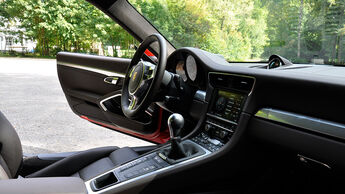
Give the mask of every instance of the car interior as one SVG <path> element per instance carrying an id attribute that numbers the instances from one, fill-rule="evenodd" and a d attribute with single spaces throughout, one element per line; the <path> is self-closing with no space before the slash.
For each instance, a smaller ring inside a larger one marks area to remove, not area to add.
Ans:
<path id="1" fill-rule="evenodd" d="M 342 155 L 345 151 L 345 109 L 343 101 L 345 97 L 345 71 L 343 67 L 301 64 L 295 65 L 280 55 L 272 55 L 267 62 L 228 62 L 223 57 L 197 48 L 187 47 L 175 49 L 172 44 L 163 37 L 152 24 L 125 0 L 87 0 L 108 15 L 141 43 L 132 59 L 127 59 L 66 52 L 60 52 L 57 56 L 57 70 L 60 83 L 69 105 L 73 112 L 81 118 L 100 126 L 154 143 L 154 146 L 132 147 L 102 147 L 76 152 L 30 155 L 23 154 L 20 140 L 15 130 L 4 115 L 0 113 L 0 193 L 181 193 L 343 193 L 343 176 L 345 165 L 345 159 Z"/>

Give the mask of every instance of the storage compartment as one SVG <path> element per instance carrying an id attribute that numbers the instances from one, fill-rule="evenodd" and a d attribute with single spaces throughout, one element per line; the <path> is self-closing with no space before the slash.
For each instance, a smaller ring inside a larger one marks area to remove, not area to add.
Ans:
<path id="1" fill-rule="evenodd" d="M 107 110 L 115 114 L 123 115 L 121 107 L 121 95 L 119 95 L 109 99 L 102 102 L 103 105 L 106 109 Z"/>
<path id="2" fill-rule="evenodd" d="M 121 93 L 115 92 L 109 96 L 99 100 L 99 104 L 103 111 L 102 112 L 103 114 L 106 118 L 108 122 L 117 127 L 131 131 L 133 131 L 130 129 L 134 129 L 136 130 L 132 132 L 148 135 L 146 134 L 151 134 L 155 132 L 157 129 L 156 123 L 158 123 L 157 120 L 158 119 L 156 115 L 151 115 L 145 112 L 142 116 L 134 120 L 127 118 L 123 113 L 121 107 Z"/>
<path id="3" fill-rule="evenodd" d="M 248 127 L 249 134 L 254 137 L 265 142 L 269 142 L 283 147 L 293 152 L 314 159 L 312 160 L 320 161 L 330 166 L 332 170 L 336 169 L 341 171 L 345 171 L 345 158 L 342 156 L 345 151 L 345 143 L 342 141 L 336 140 L 329 137 L 323 136 L 298 128 L 282 125 L 272 122 L 258 118 L 253 117 L 251 120 Z"/>
<path id="4" fill-rule="evenodd" d="M 105 112 L 113 115 L 117 115 L 121 117 L 126 118 L 122 111 L 121 104 L 121 94 L 116 94 L 116 95 L 106 98 L 100 101 L 100 104 L 102 108 Z M 143 116 L 135 120 L 142 123 L 143 124 L 150 124 L 151 120 L 150 116 L 148 114 L 144 114 Z M 117 119 L 115 123 L 119 121 Z"/>
<path id="5" fill-rule="evenodd" d="M 118 180 L 113 172 L 111 172 L 99 177 L 93 181 L 91 183 L 91 187 L 93 191 L 97 191 L 110 186 L 113 185 L 118 182 Z"/>

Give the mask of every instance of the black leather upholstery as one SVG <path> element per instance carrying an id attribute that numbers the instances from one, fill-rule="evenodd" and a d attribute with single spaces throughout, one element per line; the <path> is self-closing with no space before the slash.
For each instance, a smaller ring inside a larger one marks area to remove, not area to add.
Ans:
<path id="1" fill-rule="evenodd" d="M 124 148 L 120 148 L 113 146 L 97 148 L 84 151 L 78 152 L 54 163 L 38 171 L 27 176 L 27 178 L 42 177 L 76 176 L 77 176 L 85 180 L 89 179 L 112 168 L 117 165 L 122 164 L 128 161 L 136 158 L 138 154 L 130 148 L 126 147 Z M 23 158 L 22 148 L 20 140 L 15 130 L 2 113 L 0 112 L 0 164 L 2 175 L 4 171 L 8 176 L 0 176 L 0 179 L 9 178 L 15 178 L 15 177 L 22 162 Z"/>
<path id="2" fill-rule="evenodd" d="M 114 167 L 115 166 L 136 158 L 139 155 L 131 149 L 127 147 L 123 148 L 111 147 L 102 147 L 79 152 L 73 155 L 59 161 L 45 168 L 27 176 L 27 178 L 42 177 L 47 177 L 70 176 L 77 176 L 83 179 L 83 180 L 87 180 Z"/>
<path id="3" fill-rule="evenodd" d="M 87 166 L 82 169 L 71 176 L 81 177 L 84 180 L 88 180 L 92 178 L 96 175 L 103 173 L 109 170 L 115 166 L 122 164 L 138 157 L 138 154 L 131 149 L 127 147 L 123 148 L 121 148 L 112 152 L 109 156 L 98 160 Z"/>
<path id="4" fill-rule="evenodd" d="M 23 156 L 21 143 L 17 133 L 16 132 L 13 127 L 3 114 L 0 111 L 0 149 L 1 147 L 0 156 L 0 164 L 8 175 L 9 178 L 13 178 L 15 177 L 20 166 L 22 161 Z"/>

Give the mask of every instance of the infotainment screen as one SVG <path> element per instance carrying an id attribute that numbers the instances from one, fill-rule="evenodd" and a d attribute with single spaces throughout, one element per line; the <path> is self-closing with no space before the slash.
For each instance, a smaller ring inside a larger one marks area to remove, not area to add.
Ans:
<path id="1" fill-rule="evenodd" d="M 229 91 L 219 90 L 216 92 L 216 96 L 213 102 L 210 113 L 216 116 L 223 118 L 227 120 L 232 121 L 237 123 L 245 96 L 244 94 L 235 93 Z"/>

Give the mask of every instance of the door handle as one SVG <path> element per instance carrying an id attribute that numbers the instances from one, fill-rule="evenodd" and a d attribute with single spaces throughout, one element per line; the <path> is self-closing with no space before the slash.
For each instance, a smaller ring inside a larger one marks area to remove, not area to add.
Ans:
<path id="1" fill-rule="evenodd" d="M 104 78 L 104 82 L 110 84 L 116 85 L 119 79 L 119 77 L 109 76 L 111 77 L 108 77 Z"/>

